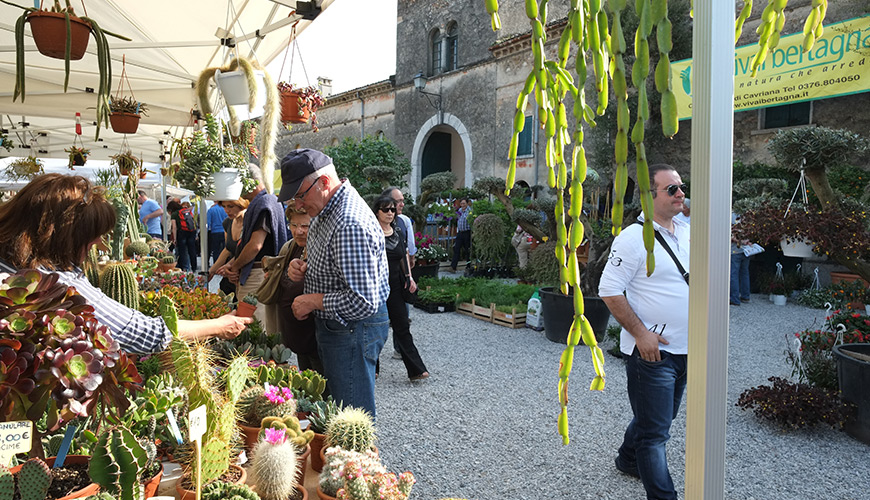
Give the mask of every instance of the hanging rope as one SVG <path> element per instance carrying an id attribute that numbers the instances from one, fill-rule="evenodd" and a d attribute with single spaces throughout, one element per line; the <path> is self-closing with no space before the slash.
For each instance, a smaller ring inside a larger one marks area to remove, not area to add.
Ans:
<path id="1" fill-rule="evenodd" d="M 119 84 L 115 96 L 116 100 L 120 100 L 121 98 L 124 83 L 126 82 L 131 98 L 135 101 L 135 96 L 126 73 L 126 56 L 124 53 L 122 56 L 122 71 L 119 80 Z M 136 114 L 140 113 L 139 112 L 139 106 L 142 104 L 137 104 Z"/>
<path id="2" fill-rule="evenodd" d="M 283 74 L 283 70 L 287 59 L 288 53 L 290 54 L 290 67 L 286 81 L 292 83 L 292 72 L 296 53 L 298 53 L 304 76 L 305 76 L 306 86 L 311 86 L 310 82 L 298 42 L 297 33 L 297 22 L 293 25 L 290 38 L 287 45 L 282 63 L 281 69 L 279 73 L 279 82 Z"/>
<path id="3" fill-rule="evenodd" d="M 786 211 L 783 218 L 787 217 L 787 216 L 795 200 L 799 191 L 800 191 L 802 195 L 802 199 L 805 209 L 805 211 L 808 204 L 807 190 L 806 188 L 805 165 L 806 162 L 804 157 L 800 170 L 800 177 L 795 191 L 789 203 Z"/>

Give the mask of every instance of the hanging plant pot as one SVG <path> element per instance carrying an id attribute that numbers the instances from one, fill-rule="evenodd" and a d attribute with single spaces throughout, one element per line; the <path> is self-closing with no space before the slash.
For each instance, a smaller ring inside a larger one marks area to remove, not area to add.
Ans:
<path id="1" fill-rule="evenodd" d="M 814 255 L 813 249 L 814 245 L 811 243 L 803 239 L 791 239 L 785 238 L 781 240 L 780 245 L 784 256 L 790 257 L 809 258 Z"/>
<path id="2" fill-rule="evenodd" d="M 43 11 L 34 11 L 27 16 L 27 20 L 31 25 L 32 34 L 38 50 L 42 54 L 48 57 L 65 60 L 67 36 L 65 14 Z M 74 15 L 70 15 L 70 60 L 79 60 L 83 57 L 88 45 L 90 33 L 90 25 Z"/>
<path id="3" fill-rule="evenodd" d="M 244 72 L 240 70 L 225 72 L 217 70 L 214 76 L 215 81 L 227 104 L 230 105 L 243 105 L 248 106 L 251 102 L 251 98 L 248 86 L 248 82 Z M 256 100 L 254 104 L 257 105 L 265 103 L 265 72 L 260 70 L 254 70 L 253 75 L 257 83 L 257 91 Z"/>
<path id="4" fill-rule="evenodd" d="M 781 306 L 785 306 L 787 302 L 787 298 L 785 295 L 773 294 L 772 296 L 774 305 Z"/>
<path id="5" fill-rule="evenodd" d="M 243 186 L 241 177 L 238 169 L 232 168 L 228 168 L 214 173 L 210 174 L 213 179 L 215 188 L 214 193 L 206 199 L 217 201 L 230 200 L 238 200 L 241 195 Z"/>
<path id="6" fill-rule="evenodd" d="M 300 105 L 301 95 L 295 92 L 281 92 L 281 121 L 287 123 L 307 123 L 310 116 L 310 112 L 307 106 Z"/>
<path id="7" fill-rule="evenodd" d="M 111 126 L 114 132 L 122 134 L 133 134 L 137 132 L 139 123 L 141 116 L 140 114 L 136 114 L 121 112 L 112 112 L 109 117 Z"/>
<path id="8" fill-rule="evenodd" d="M 75 166 L 84 166 L 87 160 L 87 156 L 86 155 L 78 154 L 74 154 L 72 160 L 72 165 Z"/>

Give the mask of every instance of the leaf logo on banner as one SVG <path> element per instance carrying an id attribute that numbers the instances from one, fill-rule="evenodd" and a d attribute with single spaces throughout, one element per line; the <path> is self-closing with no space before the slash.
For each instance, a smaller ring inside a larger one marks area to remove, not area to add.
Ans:
<path id="1" fill-rule="evenodd" d="M 682 82 L 683 89 L 688 96 L 692 96 L 691 87 L 692 82 L 691 79 L 691 66 L 687 66 L 680 74 Z"/>

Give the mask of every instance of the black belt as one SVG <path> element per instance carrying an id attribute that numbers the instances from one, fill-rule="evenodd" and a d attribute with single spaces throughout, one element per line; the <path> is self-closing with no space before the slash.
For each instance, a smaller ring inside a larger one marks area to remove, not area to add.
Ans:
<path id="1" fill-rule="evenodd" d="M 252 269 L 259 269 L 263 268 L 263 266 L 262 262 L 254 262 L 252 265 Z"/>

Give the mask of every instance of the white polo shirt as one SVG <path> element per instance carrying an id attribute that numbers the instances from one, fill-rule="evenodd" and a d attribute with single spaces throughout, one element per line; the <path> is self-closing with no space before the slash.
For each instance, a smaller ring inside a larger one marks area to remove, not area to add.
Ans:
<path id="1" fill-rule="evenodd" d="M 688 354 L 688 336 L 689 288 L 673 260 L 657 240 L 654 247 L 655 269 L 651 276 L 646 276 L 646 251 L 644 247 L 642 225 L 631 224 L 616 237 L 611 247 L 611 251 L 600 281 L 599 294 L 602 298 L 625 294 L 629 305 L 647 328 L 663 336 L 670 344 L 659 344 L 659 349 L 675 354 Z M 689 225 L 678 219 L 674 219 L 674 234 L 654 222 L 654 229 L 661 233 L 684 268 L 689 270 Z M 635 338 L 623 328 L 620 339 L 620 351 L 629 356 L 635 348 Z M 638 219 L 643 220 L 642 214 Z"/>

